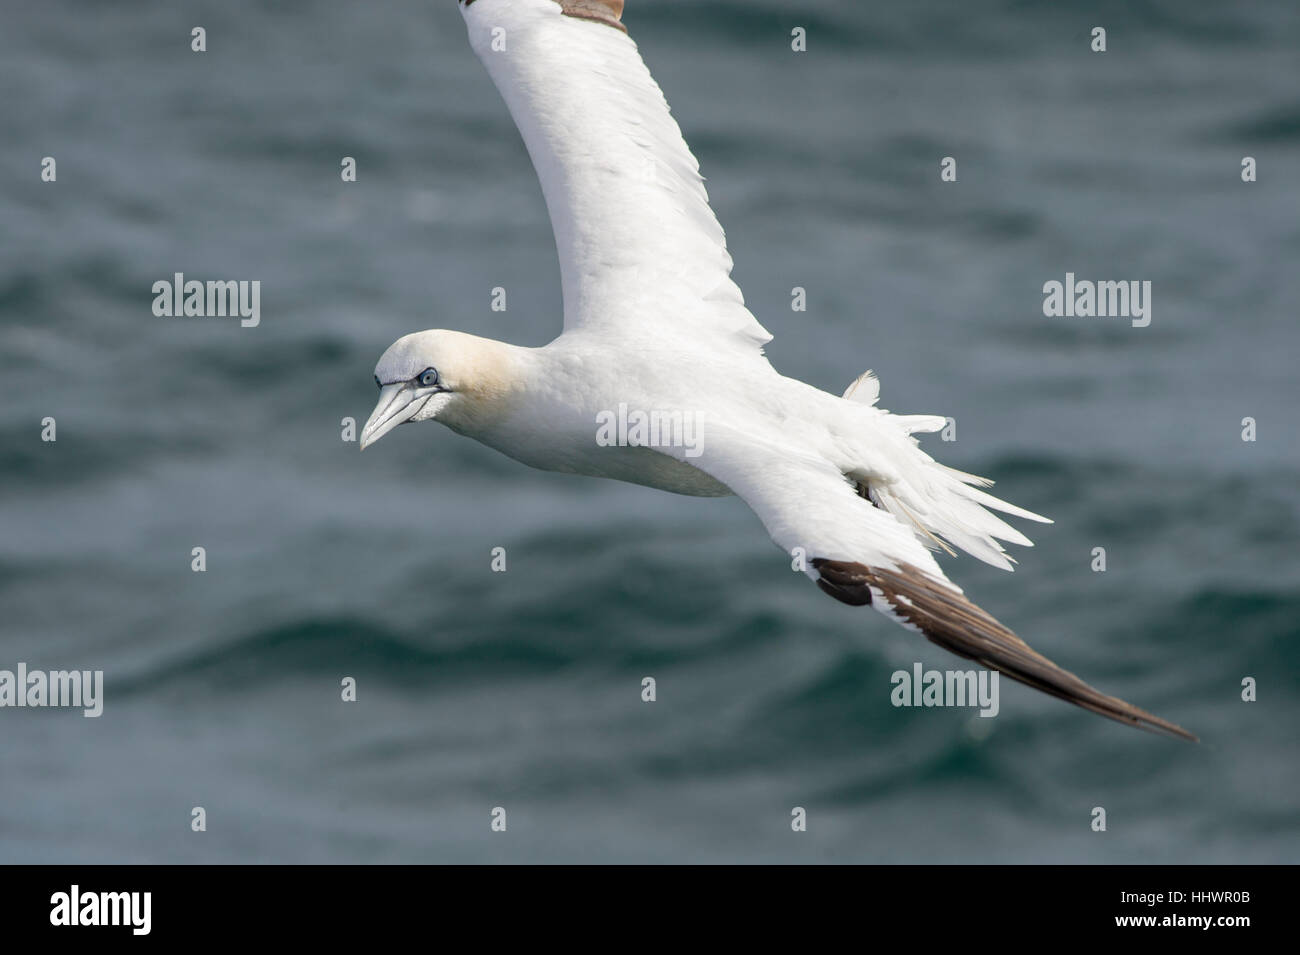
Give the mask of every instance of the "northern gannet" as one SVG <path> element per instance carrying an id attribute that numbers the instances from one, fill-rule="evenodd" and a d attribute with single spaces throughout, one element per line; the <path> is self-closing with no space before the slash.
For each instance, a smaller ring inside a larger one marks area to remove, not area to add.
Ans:
<path id="1" fill-rule="evenodd" d="M 940 646 L 1068 702 L 1129 725 L 1195 740 L 1185 729 L 1093 688 L 1042 656 L 968 598 L 944 575 L 931 550 L 955 546 L 995 566 L 1012 569 L 999 540 L 1030 546 L 1030 540 L 990 511 L 1049 522 L 983 491 L 992 482 L 940 465 L 921 449 L 913 434 L 941 430 L 945 417 L 893 414 L 877 407 L 879 383 L 868 371 L 838 397 L 776 372 L 761 350 L 772 337 L 745 307 L 720 226 L 709 206 L 698 165 L 621 19 L 624 0 L 458 0 L 472 44 L 509 108 L 541 182 L 559 254 L 564 308 L 562 335 L 542 348 L 520 347 L 455 331 L 431 330 L 405 335 L 385 351 L 374 370 L 380 398 L 360 437 L 362 450 L 403 422 L 435 420 L 534 468 L 617 479 L 684 495 L 743 497 L 775 541 L 828 594 L 849 605 L 869 605 Z M 605 425 L 617 410 L 623 417 L 614 440 Z M 683 421 L 693 426 L 695 441 L 682 442 Z"/>

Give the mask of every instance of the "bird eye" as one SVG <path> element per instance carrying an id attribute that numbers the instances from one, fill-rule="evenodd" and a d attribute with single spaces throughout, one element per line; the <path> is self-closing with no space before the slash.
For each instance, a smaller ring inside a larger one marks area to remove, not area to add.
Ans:
<path id="1" fill-rule="evenodd" d="M 423 387 L 430 387 L 438 384 L 439 376 L 436 369 L 431 367 L 424 370 L 418 377 L 418 383 Z"/>
<path id="2" fill-rule="evenodd" d="M 375 383 L 378 388 L 382 389 L 382 384 L 377 374 L 374 378 Z"/>

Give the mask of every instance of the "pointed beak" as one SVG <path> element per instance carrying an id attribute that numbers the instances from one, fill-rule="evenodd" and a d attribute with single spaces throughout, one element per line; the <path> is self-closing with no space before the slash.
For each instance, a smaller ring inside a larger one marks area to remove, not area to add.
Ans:
<path id="1" fill-rule="evenodd" d="M 418 412 L 425 402 L 418 400 L 410 383 L 403 382 L 386 385 L 381 388 L 378 402 L 362 431 L 360 439 L 360 449 L 362 450 L 402 423 L 406 422 Z"/>

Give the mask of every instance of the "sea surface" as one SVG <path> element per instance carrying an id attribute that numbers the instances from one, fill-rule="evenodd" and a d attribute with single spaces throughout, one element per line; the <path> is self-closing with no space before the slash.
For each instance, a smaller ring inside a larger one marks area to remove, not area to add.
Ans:
<path id="1" fill-rule="evenodd" d="M 739 499 L 686 499 L 626 485 L 532 471 L 432 423 L 399 429 L 362 456 L 341 423 L 370 413 L 375 359 L 402 333 L 439 326 L 540 346 L 559 333 L 561 302 L 551 226 L 528 157 L 450 2 L 61 2 L 10 4 L 0 34 L 0 669 L 102 669 L 104 712 L 0 708 L 0 862 L 1293 862 L 1300 858 L 1300 311 L 1300 10 L 1293 2 L 1200 2 L 629 0 L 625 19 L 700 161 L 751 309 L 776 338 L 766 350 L 779 371 L 837 393 L 867 367 L 880 375 L 884 408 L 953 416 L 957 440 L 923 439 L 943 462 L 996 479 L 998 495 L 1051 517 L 1011 575 L 965 557 L 943 565 L 971 596 L 1065 668 L 1201 735 L 1199 746 L 1142 734 L 1003 680 L 999 716 L 891 705 L 893 671 L 968 666 L 873 613 L 830 601 L 791 567 Z M 154 316 L 151 286 L 174 275 L 261 281 L 261 322 Z M 1044 316 L 1042 286 L 1066 277 L 1152 282 L 1152 322 Z M 939 180 L 942 157 L 957 159 L 957 182 Z M 1089 49 L 1094 26 L 1107 28 L 1107 52 Z M 357 182 L 341 181 L 343 156 L 357 159 Z M 206 53 L 190 50 L 193 27 L 206 28 Z M 1244 156 L 1257 160 L 1257 182 L 1241 181 Z M 57 181 L 40 181 L 45 156 L 56 158 Z"/>

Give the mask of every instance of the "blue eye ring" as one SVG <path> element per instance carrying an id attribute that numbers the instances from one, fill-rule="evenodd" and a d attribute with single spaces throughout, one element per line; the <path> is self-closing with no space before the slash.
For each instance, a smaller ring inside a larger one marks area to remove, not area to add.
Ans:
<path id="1" fill-rule="evenodd" d="M 421 387 L 431 387 L 436 386 L 439 382 L 439 376 L 437 370 L 430 366 L 420 373 L 416 380 Z"/>

